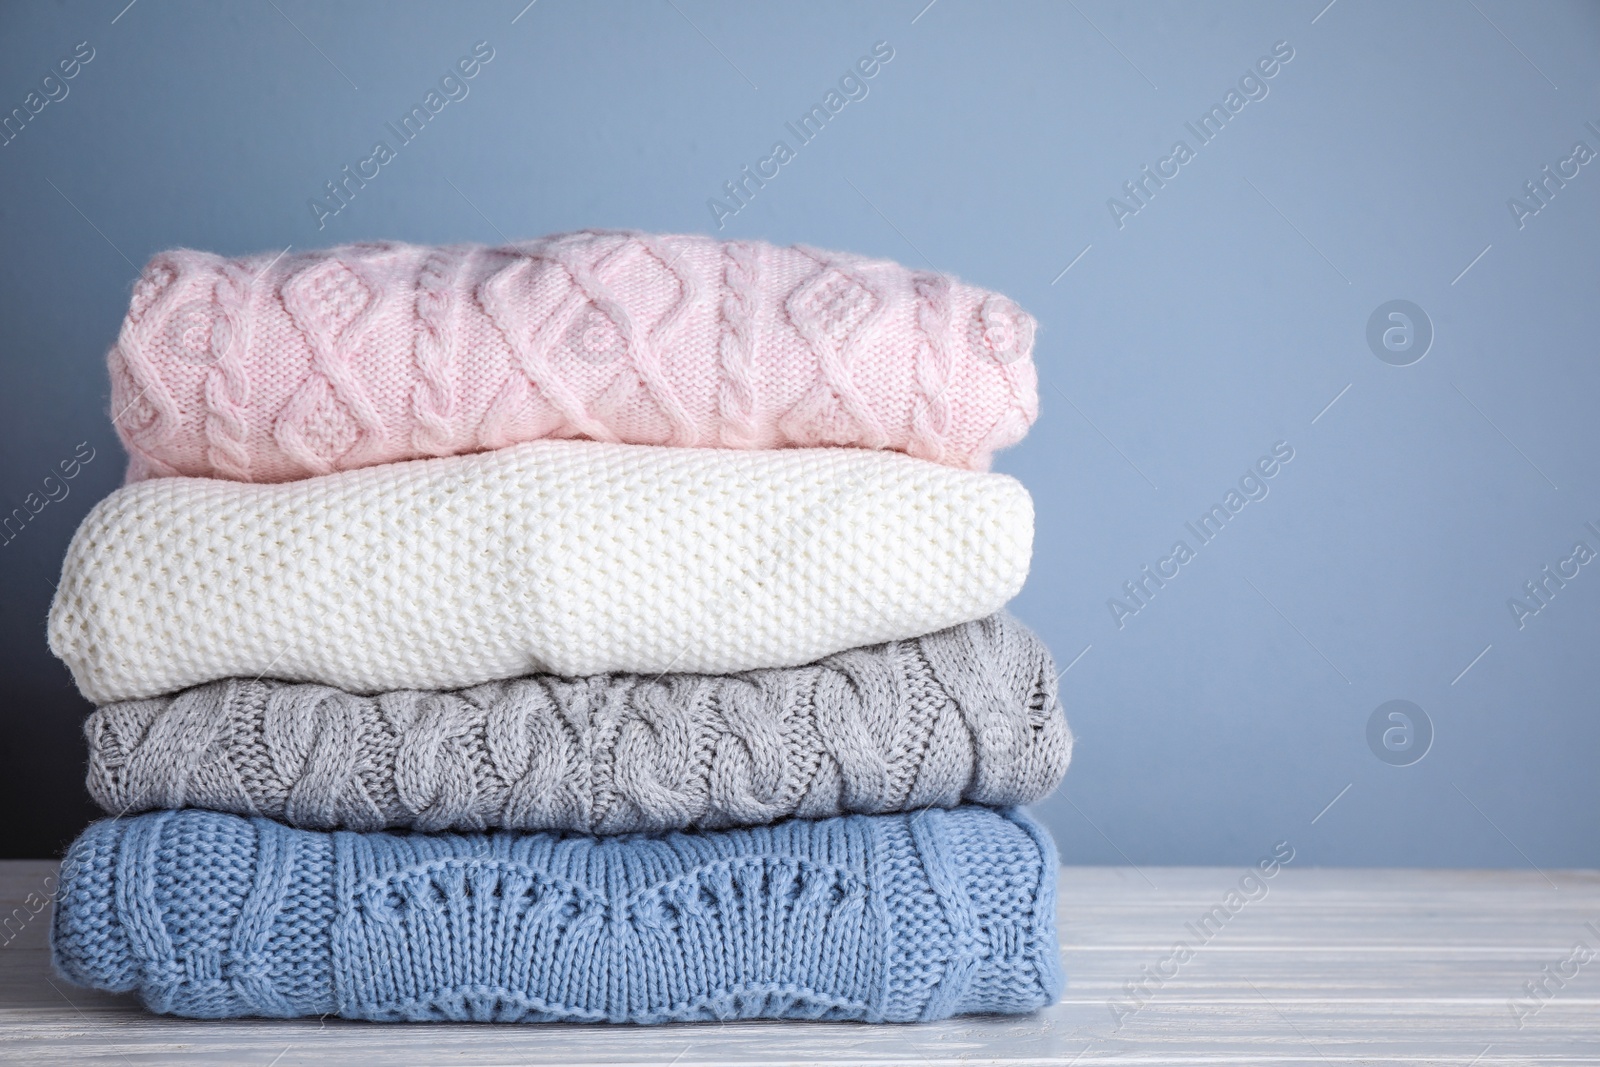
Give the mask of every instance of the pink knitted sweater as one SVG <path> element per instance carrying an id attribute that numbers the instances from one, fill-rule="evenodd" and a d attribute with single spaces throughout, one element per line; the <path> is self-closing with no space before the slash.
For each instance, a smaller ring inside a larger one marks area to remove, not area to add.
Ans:
<path id="1" fill-rule="evenodd" d="M 952 466 L 983 469 L 996 449 L 1018 442 L 1038 413 L 1032 318 L 1010 300 L 942 276 L 858 256 L 703 237 L 588 231 L 495 248 L 384 243 L 231 260 L 187 249 L 159 254 L 143 272 L 109 362 L 114 420 L 131 457 L 128 479 L 181 474 L 270 483 L 393 461 L 490 449 L 539 438 L 577 437 L 616 442 L 742 448 L 839 445 L 898 450 Z"/>

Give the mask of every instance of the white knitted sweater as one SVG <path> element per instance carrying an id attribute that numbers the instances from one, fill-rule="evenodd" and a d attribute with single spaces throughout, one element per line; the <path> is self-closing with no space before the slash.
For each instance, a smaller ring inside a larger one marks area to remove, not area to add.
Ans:
<path id="1" fill-rule="evenodd" d="M 92 509 L 71 542 L 50 618 L 49 641 L 88 699 L 100 703 L 148 697 L 231 676 L 318 682 L 362 693 L 401 688 L 450 689 L 533 672 L 579 675 L 618 671 L 719 673 L 806 663 L 847 648 L 913 637 L 993 613 L 1021 589 L 1032 549 L 1032 502 L 1022 484 L 1004 475 L 965 472 L 896 453 L 849 449 L 805 449 L 747 452 L 545 440 L 480 454 L 412 461 L 269 486 L 190 478 L 158 479 L 124 486 Z"/>

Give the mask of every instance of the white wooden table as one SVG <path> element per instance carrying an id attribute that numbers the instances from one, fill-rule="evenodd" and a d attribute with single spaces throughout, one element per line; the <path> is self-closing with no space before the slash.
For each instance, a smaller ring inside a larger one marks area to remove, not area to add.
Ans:
<path id="1" fill-rule="evenodd" d="M 1070 985 L 1061 1003 L 1030 1018 L 963 1018 L 932 1025 L 744 1024 L 658 1027 L 361 1024 L 336 1020 L 199 1022 L 148 1015 L 132 1000 L 68 987 L 48 969 L 46 905 L 0 951 L 0 1061 L 34 1064 L 248 1063 L 271 1067 L 299 1064 L 814 1064 L 1316 1064 L 1329 1063 L 1600 1064 L 1600 872 L 1415 871 L 1286 868 L 1267 884 L 1267 895 L 1242 906 L 1185 962 L 1170 955 L 1175 941 L 1198 942 L 1187 924 L 1197 924 L 1239 881 L 1241 870 L 1198 868 L 1065 868 L 1059 913 Z M 0 917 L 11 914 L 54 868 L 45 861 L 0 862 Z M 1523 984 L 1542 980 L 1549 995 L 1530 1000 Z M 1111 1002 L 1133 1011 L 1115 1024 Z M 1143 992 L 1130 994 L 1124 984 L 1142 980 Z"/>

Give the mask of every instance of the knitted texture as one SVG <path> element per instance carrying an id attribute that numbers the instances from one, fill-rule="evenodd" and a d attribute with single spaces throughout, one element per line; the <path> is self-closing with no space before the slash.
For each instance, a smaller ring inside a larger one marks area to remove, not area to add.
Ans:
<path id="1" fill-rule="evenodd" d="M 204 1018 L 330 1014 L 369 1020 L 660 1022 L 717 1019 L 790 1018 L 910 1022 L 973 1012 L 1021 1013 L 1053 1003 L 1063 985 L 1053 919 L 1057 857 L 1046 832 L 1020 811 L 966 807 L 906 815 L 860 816 L 695 834 L 611 837 L 500 833 L 473 836 L 323 833 L 206 811 L 163 812 L 96 823 L 72 846 L 65 861 L 51 935 L 55 966 L 71 982 L 113 992 L 137 991 L 153 1011 Z"/>
<path id="2" fill-rule="evenodd" d="M 1031 554 L 1032 504 L 1024 487 L 1007 476 L 961 471 L 891 452 L 844 449 L 737 451 L 544 440 L 486 453 L 386 465 L 274 486 L 180 477 L 122 486 L 90 511 L 69 547 L 49 623 L 50 648 L 69 665 L 83 695 L 96 704 L 153 696 L 228 677 L 274 677 L 369 693 L 395 689 L 450 689 L 533 673 L 722 673 L 807 663 L 845 649 L 924 634 L 996 612 L 1022 587 Z"/>
<path id="3" fill-rule="evenodd" d="M 397 691 L 363 698 L 321 686 L 231 678 L 160 698 L 109 705 L 88 719 L 89 791 L 108 813 L 192 806 L 258 816 L 316 829 L 567 830 L 604 834 L 761 824 L 784 818 L 902 811 L 964 803 L 1005 806 L 1036 802 L 1060 783 L 1073 743 L 1057 699 L 1055 666 L 1043 644 L 1019 622 L 1003 614 L 916 639 L 838 653 L 812 666 L 726 675 L 598 676 L 571 680 L 543 674 L 454 692 Z"/>
<path id="4" fill-rule="evenodd" d="M 897 450 L 955 466 L 984 470 L 993 451 L 1019 441 L 1038 413 L 1032 318 L 1007 298 L 936 275 L 853 255 L 689 236 L 587 231 L 497 248 L 363 244 L 307 253 L 270 253 L 233 260 L 187 249 L 161 253 L 145 267 L 109 361 L 116 426 L 131 456 L 129 479 L 177 474 L 272 482 L 414 458 L 484 450 L 549 437 L 706 447 L 858 446 Z"/>

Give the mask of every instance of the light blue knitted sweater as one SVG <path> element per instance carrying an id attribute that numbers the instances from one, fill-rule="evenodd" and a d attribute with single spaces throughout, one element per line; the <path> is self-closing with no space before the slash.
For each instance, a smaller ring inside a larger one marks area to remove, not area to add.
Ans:
<path id="1" fill-rule="evenodd" d="M 652 1023 L 704 1019 L 789 1018 L 916 1021 L 972 1012 L 1025 1013 L 1055 1001 L 1063 983 L 1054 926 L 1056 855 L 1047 833 L 1021 811 L 967 807 L 899 815 L 856 816 L 714 832 L 613 837 L 507 832 L 472 835 L 318 832 L 203 810 L 166 811 L 95 824 L 73 845 L 65 861 L 52 935 L 56 966 L 72 982 L 110 991 L 136 990 L 154 1011 L 198 1017 L 336 1015 L 371 1020 L 595 1021 Z"/>

